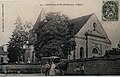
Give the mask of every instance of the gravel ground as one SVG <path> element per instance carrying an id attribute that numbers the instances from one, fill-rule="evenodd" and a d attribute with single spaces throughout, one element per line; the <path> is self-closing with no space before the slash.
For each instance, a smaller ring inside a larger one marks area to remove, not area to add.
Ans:
<path id="1" fill-rule="evenodd" d="M 45 75 L 41 73 L 36 73 L 38 74 L 0 74 L 0 77 L 4 77 L 5 75 L 5 77 L 9 76 L 13 76 L 11 77 L 16 76 L 45 76 Z"/>

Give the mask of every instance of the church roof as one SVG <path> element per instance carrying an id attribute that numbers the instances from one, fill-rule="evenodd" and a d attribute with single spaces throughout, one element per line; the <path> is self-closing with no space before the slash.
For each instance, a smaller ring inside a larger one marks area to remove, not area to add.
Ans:
<path id="1" fill-rule="evenodd" d="M 70 20 L 71 22 L 74 26 L 74 35 L 76 35 L 84 25 L 94 13 L 92 14 L 80 17 L 73 19 Z M 104 30 L 104 28 L 103 30 L 105 34 L 105 35 L 100 34 L 102 35 L 98 34 L 100 35 L 92 33 L 92 35 L 98 36 L 101 37 L 105 37 L 107 39 L 105 41 L 110 44 L 111 44 L 111 42 L 108 37 Z M 89 34 L 91 33 L 89 32 L 88 32 Z"/>
<path id="2" fill-rule="evenodd" d="M 79 32 L 79 31 L 84 25 L 93 14 L 89 14 L 91 15 L 88 15 L 80 17 L 73 19 L 70 20 L 73 25 L 74 23 L 74 35 Z"/>
<path id="3" fill-rule="evenodd" d="M 94 13 L 84 16 L 72 19 L 70 21 L 74 26 L 74 34 L 72 35 L 76 35 L 85 24 Z M 45 24 L 46 23 L 42 23 L 45 21 L 40 21 L 41 18 L 41 14 L 40 14 L 33 28 L 33 30 L 37 29 L 38 28 L 38 24 L 41 23 L 41 24 Z M 108 42 L 111 43 L 107 35 L 106 34 L 104 35 L 108 38 Z"/>
<path id="4" fill-rule="evenodd" d="M 37 29 L 38 28 L 38 24 L 41 23 L 43 23 L 43 21 L 45 18 L 45 14 L 44 9 L 42 9 L 37 19 L 33 28 L 33 30 Z"/>

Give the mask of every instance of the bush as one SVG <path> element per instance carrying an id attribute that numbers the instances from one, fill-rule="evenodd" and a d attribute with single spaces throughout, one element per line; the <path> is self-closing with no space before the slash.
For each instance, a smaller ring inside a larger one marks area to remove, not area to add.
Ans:
<path id="1" fill-rule="evenodd" d="M 112 48 L 112 50 L 108 50 L 105 52 L 105 56 L 112 55 L 120 55 L 120 49 L 118 48 Z"/>

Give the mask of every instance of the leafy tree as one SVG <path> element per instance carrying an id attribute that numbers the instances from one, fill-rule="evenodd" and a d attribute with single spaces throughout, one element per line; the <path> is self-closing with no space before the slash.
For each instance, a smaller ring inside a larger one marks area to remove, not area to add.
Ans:
<path id="1" fill-rule="evenodd" d="M 117 45 L 117 48 L 112 48 L 111 50 L 107 50 L 105 54 L 105 56 L 114 55 L 120 55 L 120 41 Z"/>
<path id="2" fill-rule="evenodd" d="M 70 52 L 74 49 L 75 49 L 75 41 L 70 39 L 72 38 L 74 34 L 73 34 L 74 32 L 73 27 L 74 25 L 70 23 L 69 18 L 65 15 L 62 14 L 58 12 L 50 12 L 48 13 L 47 13 L 44 20 L 38 23 L 40 24 L 36 25 L 39 27 L 35 30 L 35 32 L 37 35 L 37 40 L 34 46 L 36 52 L 36 56 L 37 58 L 41 58 L 43 56 L 58 56 L 63 58 L 67 58 L 67 55 L 71 53 Z"/>
<path id="3" fill-rule="evenodd" d="M 117 45 L 118 48 L 120 48 L 120 40 L 119 43 Z"/>
<path id="4" fill-rule="evenodd" d="M 15 25 L 15 29 L 14 29 L 13 33 L 10 38 L 8 49 L 9 55 L 8 53 L 9 61 L 10 62 L 15 62 L 19 60 L 20 61 L 23 59 L 24 61 L 23 57 L 24 59 L 24 52 L 25 54 L 24 45 L 26 45 L 26 44 L 29 39 L 29 32 L 32 28 L 32 24 L 27 22 L 24 23 L 26 24 L 23 23 L 20 17 L 18 17 L 14 24 Z M 20 57 L 22 56 L 23 58 Z"/>

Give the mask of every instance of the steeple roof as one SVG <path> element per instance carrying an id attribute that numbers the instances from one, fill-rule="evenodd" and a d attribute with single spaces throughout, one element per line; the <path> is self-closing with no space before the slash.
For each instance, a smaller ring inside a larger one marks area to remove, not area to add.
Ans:
<path id="1" fill-rule="evenodd" d="M 37 25 L 42 21 L 45 19 L 45 14 L 44 9 L 42 9 L 37 19 L 33 28 L 33 30 L 37 29 L 39 27 Z"/>

